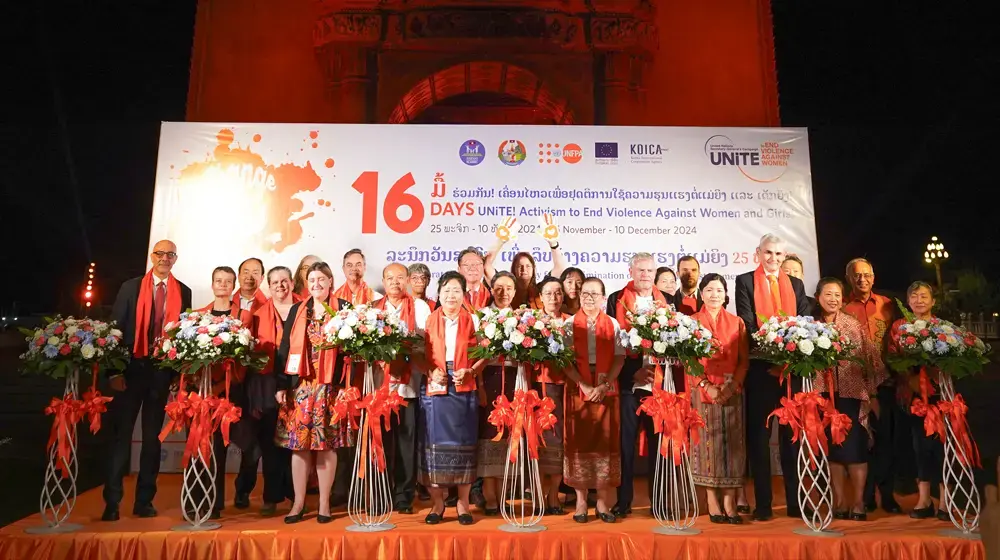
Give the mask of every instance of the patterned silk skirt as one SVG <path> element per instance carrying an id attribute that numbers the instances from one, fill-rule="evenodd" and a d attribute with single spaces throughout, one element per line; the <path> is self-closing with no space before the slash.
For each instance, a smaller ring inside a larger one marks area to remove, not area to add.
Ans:
<path id="1" fill-rule="evenodd" d="M 498 433 L 497 429 L 487 421 L 493 409 L 493 404 L 496 398 L 502 393 L 506 395 L 508 400 L 513 401 L 517 367 L 509 364 L 501 377 L 501 366 L 491 365 L 485 367 L 482 374 L 483 384 L 483 389 L 485 393 L 485 407 L 480 407 L 478 429 L 477 466 L 477 476 L 499 478 L 503 477 L 508 450 L 509 439 L 505 432 L 505 437 L 498 441 L 492 441 Z"/>
<path id="2" fill-rule="evenodd" d="M 564 439 L 565 419 L 564 394 L 565 384 L 545 383 L 543 388 L 543 383 L 535 383 L 533 387 L 539 393 L 540 397 L 549 397 L 555 402 L 555 408 L 552 413 L 557 419 L 554 430 L 547 430 L 543 432 L 544 447 L 539 449 L 539 470 L 542 475 L 562 475 L 564 468 Z"/>
<path id="3" fill-rule="evenodd" d="M 314 380 L 301 381 L 294 390 L 294 408 L 281 411 L 276 429 L 275 440 L 276 445 L 295 451 L 323 451 L 353 446 L 356 434 L 346 419 L 331 426 L 332 414 L 330 410 L 339 389 L 329 384 L 318 383 Z"/>
<path id="4" fill-rule="evenodd" d="M 605 397 L 602 402 L 595 403 L 583 400 L 577 386 L 565 387 L 564 433 L 565 439 L 563 470 L 565 484 L 577 489 L 615 488 L 621 485 L 620 404 L 618 395 Z"/>
<path id="5" fill-rule="evenodd" d="M 476 479 L 476 454 L 478 431 L 479 404 L 476 391 L 456 392 L 454 381 L 448 381 L 448 394 L 427 396 L 427 378 L 423 377 L 419 396 L 420 406 L 418 413 L 418 469 L 419 481 L 423 486 L 443 487 L 470 484 Z M 447 367 L 449 378 L 453 375 L 453 364 L 448 362 Z"/>
<path id="6" fill-rule="evenodd" d="M 701 414 L 707 426 L 702 431 L 699 444 L 693 445 L 689 456 L 695 484 L 715 488 L 738 488 L 743 485 L 746 474 L 746 452 L 743 422 L 743 394 L 736 394 L 723 404 L 713 404 L 703 402 L 700 388 L 689 392 L 693 407 Z"/>

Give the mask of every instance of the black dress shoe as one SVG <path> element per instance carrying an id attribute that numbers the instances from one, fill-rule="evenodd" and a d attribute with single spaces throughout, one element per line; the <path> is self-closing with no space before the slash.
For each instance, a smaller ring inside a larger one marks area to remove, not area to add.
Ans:
<path id="1" fill-rule="evenodd" d="M 234 506 L 238 509 L 246 509 L 250 507 L 250 498 L 249 494 L 241 493 L 237 494 L 234 500 Z"/>
<path id="2" fill-rule="evenodd" d="M 304 505 L 302 509 L 298 514 L 291 515 L 287 515 L 284 519 L 284 524 L 294 524 L 302 521 L 303 517 L 307 513 L 307 509 Z"/>
<path id="3" fill-rule="evenodd" d="M 762 510 L 758 509 L 753 512 L 753 518 L 755 521 L 759 521 L 763 522 L 771 520 L 773 517 L 773 512 L 769 510 Z"/>
<path id="4" fill-rule="evenodd" d="M 737 515 L 726 516 L 728 523 L 734 525 L 740 525 L 744 523 L 743 518 L 739 514 L 735 514 Z"/>
<path id="5" fill-rule="evenodd" d="M 916 519 L 927 519 L 935 516 L 935 510 L 933 506 L 934 505 L 923 508 L 915 508 L 910 512 L 909 517 Z"/>
<path id="6" fill-rule="evenodd" d="M 140 504 L 134 506 L 132 514 L 140 518 L 152 518 L 157 516 L 157 510 L 150 504 Z"/>
<path id="7" fill-rule="evenodd" d="M 221 519 L 222 515 L 221 514 L 221 510 L 213 510 L 209 518 L 213 520 Z"/>
<path id="8" fill-rule="evenodd" d="M 745 505 L 737 505 L 736 510 L 738 514 L 744 514 L 748 515 L 751 514 L 751 509 L 749 505 L 743 504 Z"/>
<path id="9" fill-rule="evenodd" d="M 850 521 L 867 521 L 867 512 L 859 512 L 851 511 L 849 517 Z"/>
<path id="10" fill-rule="evenodd" d="M 333 519 L 332 515 L 324 515 L 318 514 L 317 517 L 317 522 L 320 524 L 327 524 L 333 521 Z"/>
<path id="11" fill-rule="evenodd" d="M 947 510 L 939 509 L 936 516 L 938 520 L 949 522 L 951 522 L 951 518 Z"/>
<path id="12" fill-rule="evenodd" d="M 458 522 L 462 525 L 471 525 L 474 523 L 474 519 L 472 515 L 468 513 L 463 514 L 458 514 Z"/>
<path id="13" fill-rule="evenodd" d="M 882 506 L 883 511 L 890 514 L 901 514 L 903 511 L 900 505 L 894 500 L 890 502 L 883 501 Z"/>
<path id="14" fill-rule="evenodd" d="M 709 514 L 709 519 L 711 523 L 716 524 L 724 524 L 728 523 L 727 516 L 723 515 L 715 515 Z"/>
<path id="15" fill-rule="evenodd" d="M 489 508 L 491 507 L 486 507 L 482 509 L 485 516 L 495 516 L 499 515 L 499 508 L 497 507 Z"/>
<path id="16" fill-rule="evenodd" d="M 586 523 L 589 521 L 589 517 L 587 513 L 583 513 L 585 514 L 576 514 L 573 516 L 573 520 L 578 523 Z"/>
<path id="17" fill-rule="evenodd" d="M 876 511 L 877 507 L 877 506 L 876 502 L 872 501 L 866 501 L 865 504 L 865 508 L 867 512 L 872 512 Z"/>
<path id="18" fill-rule="evenodd" d="M 260 515 L 264 517 L 268 517 L 272 516 L 276 513 L 277 505 L 276 503 L 272 503 L 264 502 L 260 510 Z"/>
<path id="19" fill-rule="evenodd" d="M 101 518 L 102 521 L 110 522 L 117 521 L 120 519 L 119 507 L 116 505 L 107 505 L 105 509 Z"/>
<path id="20" fill-rule="evenodd" d="M 631 504 L 617 504 L 611 508 L 611 512 L 614 516 L 623 519 L 632 513 Z"/>
<path id="21" fill-rule="evenodd" d="M 833 518 L 837 520 L 846 520 L 850 519 L 850 514 L 849 510 L 845 510 L 841 511 L 833 511 Z"/>
<path id="22" fill-rule="evenodd" d="M 608 512 L 597 512 L 597 517 L 605 523 L 615 523 L 618 518 L 615 514 Z"/>
<path id="23" fill-rule="evenodd" d="M 435 525 L 440 523 L 443 519 L 443 514 L 439 513 L 431 512 L 425 518 L 425 523 L 429 525 Z"/>
<path id="24" fill-rule="evenodd" d="M 400 504 L 395 507 L 395 512 L 402 514 L 413 514 L 414 511 L 412 506 L 407 504 Z"/>
<path id="25" fill-rule="evenodd" d="M 565 512 L 561 506 L 551 506 L 546 508 L 544 513 L 545 515 L 554 516 L 564 515 Z"/>

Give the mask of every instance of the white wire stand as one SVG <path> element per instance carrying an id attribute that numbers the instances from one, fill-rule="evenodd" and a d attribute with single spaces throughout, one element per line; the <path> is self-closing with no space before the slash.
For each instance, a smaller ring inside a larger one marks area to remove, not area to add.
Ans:
<path id="1" fill-rule="evenodd" d="M 221 523 L 209 521 L 217 498 L 215 491 L 216 466 L 213 461 L 214 453 L 214 441 L 210 434 L 208 442 L 208 455 L 203 455 L 202 446 L 198 446 L 197 453 L 190 457 L 188 465 L 184 467 L 181 494 L 181 507 L 182 517 L 187 523 L 171 527 L 172 531 L 188 531 L 193 532 L 214 530 L 221 527 Z M 202 369 L 199 381 L 198 395 L 203 399 L 211 397 L 211 367 L 207 366 Z M 180 381 L 183 389 L 184 378 L 182 373 Z M 187 436 L 190 437 L 190 425 Z"/>
<path id="2" fill-rule="evenodd" d="M 833 519 L 833 495 L 829 461 L 826 451 L 819 444 L 815 450 L 808 438 L 803 436 L 800 440 L 797 462 L 798 484 L 797 496 L 799 509 L 806 527 L 793 530 L 794 534 L 819 537 L 843 537 L 844 533 L 829 529 Z M 814 379 L 803 377 L 801 392 L 808 393 L 814 391 Z"/>
<path id="3" fill-rule="evenodd" d="M 39 503 L 40 513 L 45 525 L 26 528 L 25 532 L 31 534 L 54 534 L 74 532 L 81 529 L 83 525 L 67 522 L 76 504 L 78 467 L 77 452 L 77 428 L 75 418 L 71 417 L 64 427 L 63 433 L 58 436 L 68 439 L 70 451 L 69 457 L 61 459 L 58 455 L 59 444 L 54 442 L 48 453 L 48 461 Z M 79 371 L 75 368 L 66 377 L 63 401 L 76 401 L 79 397 Z"/>
<path id="4" fill-rule="evenodd" d="M 948 414 L 942 414 L 947 432 L 947 438 L 944 444 L 943 477 L 946 492 L 941 497 L 940 507 L 946 509 L 955 528 L 940 531 L 940 535 L 971 540 L 982 540 L 978 531 L 981 505 L 980 495 L 974 480 L 973 457 L 966 456 L 966 450 L 958 441 Z M 953 401 L 955 397 L 954 385 L 951 375 L 940 371 L 938 380 L 942 401 Z"/>
<path id="5" fill-rule="evenodd" d="M 396 526 L 390 522 L 392 512 L 392 497 L 388 469 L 378 469 L 375 451 L 373 447 L 374 431 L 381 430 L 380 419 L 375 418 L 371 426 L 367 426 L 370 410 L 362 409 L 360 421 L 361 431 L 360 436 L 361 440 L 357 443 L 351 478 L 347 507 L 348 515 L 353 523 L 345 529 L 352 532 L 378 532 L 391 530 Z M 362 396 L 374 393 L 376 389 L 372 362 L 366 362 Z M 363 469 L 364 477 L 359 476 L 359 468 Z"/>
<path id="6" fill-rule="evenodd" d="M 546 527 L 541 524 L 544 514 L 545 502 L 537 458 L 531 458 L 528 449 L 527 431 L 523 430 L 517 442 L 510 436 L 506 457 L 500 504 L 500 512 L 506 523 L 498 527 L 500 531 L 515 533 L 531 533 L 545 531 Z M 518 364 L 515 386 L 515 391 L 529 391 L 526 377 L 527 373 L 523 364 Z M 509 460 L 512 448 L 517 443 L 516 458 L 513 462 Z M 527 418 L 523 418 L 522 424 L 527 426 Z M 517 414 L 527 414 L 531 411 L 524 411 Z"/>
<path id="7" fill-rule="evenodd" d="M 689 536 L 702 533 L 694 525 L 699 514 L 699 504 L 687 447 L 682 445 L 680 451 L 681 461 L 679 465 L 675 464 L 673 458 L 675 442 L 669 439 L 668 434 L 661 433 L 657 438 L 657 447 L 646 451 L 655 454 L 655 464 L 652 483 L 653 487 L 651 510 L 659 526 L 653 529 L 655 533 L 671 536 Z M 675 359 L 647 356 L 647 363 L 652 366 L 658 365 L 663 368 L 662 390 L 671 393 L 677 394 L 671 367 L 677 364 Z M 666 437 L 667 457 L 659 453 Z"/>

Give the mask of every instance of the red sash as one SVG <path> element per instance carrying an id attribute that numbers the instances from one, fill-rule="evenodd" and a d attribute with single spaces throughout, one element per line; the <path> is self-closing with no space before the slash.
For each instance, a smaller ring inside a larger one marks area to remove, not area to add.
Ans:
<path id="1" fill-rule="evenodd" d="M 466 309 L 471 312 L 475 312 L 489 305 L 491 294 L 484 280 L 477 291 L 467 291 L 465 295 Z"/>
<path id="2" fill-rule="evenodd" d="M 135 316 L 136 321 L 133 351 L 133 358 L 144 358 L 150 356 L 150 350 L 148 332 L 150 328 L 154 294 L 153 293 L 153 274 L 151 269 L 140 282 L 140 289 L 137 300 Z M 167 287 L 164 317 L 163 315 L 164 324 L 177 320 L 181 311 L 181 289 L 180 284 L 170 273 L 166 279 Z M 154 336 L 154 341 L 163 335 L 163 325 L 160 325 Z"/>
<path id="3" fill-rule="evenodd" d="M 637 295 L 634 285 L 634 281 L 630 281 L 623 290 L 616 307 L 616 317 L 615 317 L 623 330 L 631 330 L 631 324 L 627 318 L 627 312 L 635 312 L 635 308 Z M 662 293 L 654 286 L 652 290 L 652 295 L 654 302 L 667 306 L 668 304 Z"/>
<path id="4" fill-rule="evenodd" d="M 332 294 L 332 298 L 338 298 L 348 302 L 352 305 L 370 304 L 374 298 L 373 290 L 362 280 L 358 291 L 353 293 L 348 283 L 345 283 Z"/>
<path id="5" fill-rule="evenodd" d="M 779 315 L 779 311 L 788 316 L 793 316 L 797 315 L 796 297 L 791 283 L 787 274 L 779 269 L 777 276 L 781 305 L 781 309 L 776 309 L 771 295 L 769 281 L 762 265 L 754 271 L 754 307 L 757 317 L 757 328 L 763 324 L 762 316 L 766 319 Z"/>
<path id="6" fill-rule="evenodd" d="M 258 289 L 255 293 L 251 307 L 248 313 L 248 319 L 270 300 Z M 233 295 L 232 300 L 232 304 L 236 309 L 240 309 L 242 297 L 238 289 Z"/>
<path id="7" fill-rule="evenodd" d="M 587 315 L 581 310 L 573 318 L 573 339 L 577 362 L 577 369 L 582 379 L 587 385 L 595 386 L 597 374 L 603 373 L 609 375 L 614 358 L 615 340 L 614 320 L 603 311 L 598 315 L 595 326 L 596 358 L 597 372 L 591 372 L 589 361 L 589 353 Z M 615 381 L 614 394 L 617 394 L 617 383 Z"/>
<path id="8" fill-rule="evenodd" d="M 297 375 L 302 379 L 315 379 L 320 383 L 329 384 L 334 382 L 334 373 L 337 355 L 337 348 L 332 348 L 320 350 L 317 368 L 313 368 L 310 355 L 311 345 L 308 340 L 306 309 L 313 302 L 307 299 L 299 305 L 289 337 L 289 351 L 285 372 L 291 375 Z M 339 301 L 333 297 L 328 305 L 335 311 L 339 311 Z M 294 356 L 298 356 L 298 371 L 289 371 L 288 366 L 294 366 Z"/>
<path id="9" fill-rule="evenodd" d="M 398 311 L 400 319 L 406 324 L 410 333 L 415 333 L 416 331 L 414 298 L 404 293 L 402 304 Z M 402 384 L 408 384 L 411 376 L 411 368 L 410 363 L 406 360 L 401 358 L 393 361 L 388 364 L 390 376 Z M 378 301 L 372 306 L 385 312 L 389 297 L 387 296 Z"/>
<path id="10" fill-rule="evenodd" d="M 427 354 L 431 361 L 432 369 L 437 368 L 447 372 L 446 364 L 448 360 L 446 355 L 445 326 L 445 315 L 441 307 L 429 316 L 426 327 L 425 338 Z M 455 354 L 452 358 L 455 371 L 472 367 L 468 353 L 469 346 L 475 344 L 475 331 L 471 313 L 461 308 L 458 317 L 458 333 L 456 341 Z M 468 392 L 477 389 L 475 375 L 467 375 L 463 384 L 456 386 L 456 392 Z"/>
<path id="11" fill-rule="evenodd" d="M 266 304 L 256 311 L 253 317 L 252 332 L 257 341 L 257 349 L 264 353 L 268 356 L 268 361 L 260 373 L 269 374 L 273 372 L 273 364 L 277 346 L 281 339 L 283 330 L 283 322 L 272 300 L 268 300 Z"/>

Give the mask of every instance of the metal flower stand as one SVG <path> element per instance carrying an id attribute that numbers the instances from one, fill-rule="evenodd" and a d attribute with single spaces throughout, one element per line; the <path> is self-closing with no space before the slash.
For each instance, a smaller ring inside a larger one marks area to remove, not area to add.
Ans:
<path id="1" fill-rule="evenodd" d="M 960 445 L 951 420 L 948 414 L 942 414 L 947 432 L 947 438 L 944 444 L 943 477 L 946 492 L 941 497 L 940 507 L 948 512 L 955 529 L 946 529 L 939 533 L 945 536 L 975 540 L 980 540 L 982 536 L 978 533 L 981 502 L 980 495 L 974 480 L 973 457 L 967 457 L 965 448 Z M 955 401 L 955 390 L 951 375 L 940 371 L 938 381 L 942 402 Z"/>
<path id="2" fill-rule="evenodd" d="M 798 486 L 798 505 L 806 527 L 795 529 L 794 533 L 807 536 L 830 537 L 842 537 L 844 533 L 828 529 L 833 520 L 833 496 L 829 460 L 826 452 L 821 445 L 814 449 L 808 438 L 802 437 L 800 443 L 797 460 Z M 814 380 L 810 378 L 802 378 L 802 393 L 814 391 Z"/>
<path id="3" fill-rule="evenodd" d="M 699 505 L 689 457 L 689 451 L 685 446 L 680 449 L 681 463 L 675 466 L 673 459 L 674 442 L 667 440 L 668 452 L 666 458 L 659 451 L 667 434 L 661 433 L 657 439 L 658 447 L 647 451 L 655 454 L 655 465 L 652 483 L 653 487 L 651 510 L 659 526 L 653 529 L 655 533 L 673 536 L 691 536 L 702 532 L 694 526 L 699 514 Z M 677 393 L 670 367 L 676 364 L 676 360 L 648 357 L 648 363 L 653 366 L 658 365 L 664 368 L 662 389 L 668 393 Z"/>
<path id="4" fill-rule="evenodd" d="M 58 445 L 52 445 L 49 451 L 44 481 L 39 503 L 41 516 L 46 525 L 26 528 L 25 532 L 31 534 L 50 534 L 74 532 L 82 528 L 82 524 L 66 523 L 75 507 L 77 496 L 76 480 L 78 475 L 77 446 L 77 429 L 75 418 L 64 424 L 62 437 L 66 437 L 69 444 L 69 457 L 61 459 L 58 454 Z M 79 397 L 78 381 L 79 371 L 75 368 L 66 378 L 63 401 L 76 401 Z"/>
<path id="5" fill-rule="evenodd" d="M 500 504 L 500 512 L 506 523 L 498 527 L 502 532 L 539 532 L 547 529 L 541 524 L 544 514 L 545 500 L 537 458 L 531 458 L 529 454 L 527 432 L 523 430 L 519 437 L 515 461 L 505 460 L 505 465 Z M 523 364 L 519 364 L 515 384 L 515 392 L 529 390 L 526 380 L 526 372 Z M 513 433 L 508 445 L 508 460 L 515 443 Z"/>
<path id="6" fill-rule="evenodd" d="M 210 520 L 217 497 L 215 491 L 216 466 L 214 462 L 214 442 L 210 435 L 208 446 L 208 453 L 206 457 L 199 445 L 197 453 L 191 457 L 189 462 L 183 471 L 183 481 L 181 491 L 181 509 L 182 517 L 187 523 L 172 527 L 171 531 L 208 531 L 220 528 L 221 524 Z M 204 367 L 200 376 L 198 394 L 201 399 L 211 398 L 211 367 Z M 184 383 L 182 374 L 180 383 Z"/>
<path id="7" fill-rule="evenodd" d="M 347 507 L 348 515 L 353 523 L 345 529 L 354 532 L 377 532 L 390 530 L 396 527 L 390 521 L 392 513 L 392 497 L 388 469 L 378 470 L 373 446 L 374 430 L 382 429 L 377 418 L 369 428 L 367 423 L 370 410 L 362 409 L 360 421 L 361 431 L 356 448 Z M 373 365 L 367 361 L 364 377 L 362 397 L 375 392 Z M 360 469 L 364 473 L 363 477 L 358 475 Z"/>

